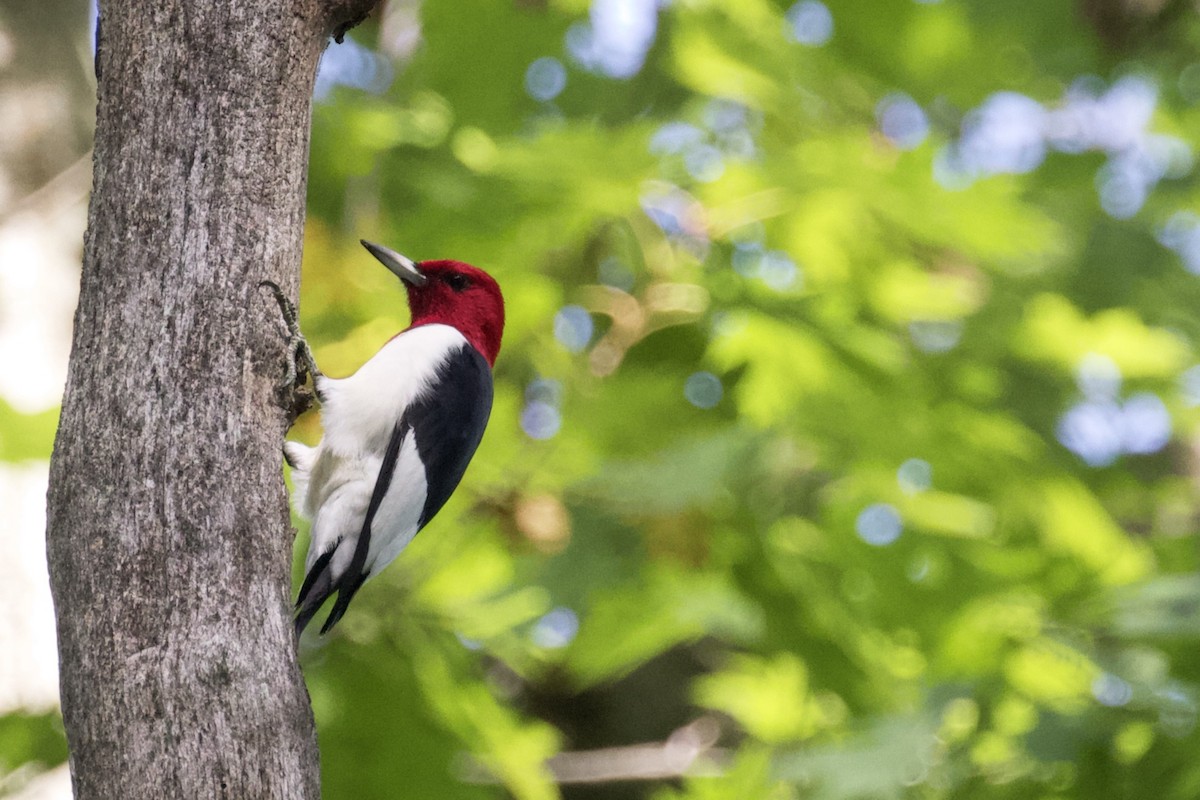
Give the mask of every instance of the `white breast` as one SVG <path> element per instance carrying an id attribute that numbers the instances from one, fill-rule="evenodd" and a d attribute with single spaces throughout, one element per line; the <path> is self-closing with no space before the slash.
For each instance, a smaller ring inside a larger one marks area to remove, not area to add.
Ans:
<path id="1" fill-rule="evenodd" d="M 411 329 L 394 338 L 383 347 L 354 374 L 344 379 L 322 378 L 320 389 L 324 398 L 322 412 L 324 438 L 321 445 L 342 455 L 351 456 L 364 453 L 383 454 L 392 429 L 403 411 L 423 388 L 429 386 L 438 367 L 451 352 L 467 344 L 460 331 L 447 325 L 433 324 Z"/>

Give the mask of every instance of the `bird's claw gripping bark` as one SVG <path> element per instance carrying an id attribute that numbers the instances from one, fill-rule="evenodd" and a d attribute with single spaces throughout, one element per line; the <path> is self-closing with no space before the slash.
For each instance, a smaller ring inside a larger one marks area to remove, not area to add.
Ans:
<path id="1" fill-rule="evenodd" d="M 298 314 L 296 308 L 275 282 L 263 280 L 258 283 L 260 288 L 265 287 L 271 291 L 280 309 L 289 334 L 287 346 L 289 356 L 286 362 L 286 374 L 276 387 L 280 391 L 291 389 L 301 396 L 295 404 L 298 408 L 297 414 L 302 413 L 311 403 L 311 398 L 303 388 L 308 376 L 312 377 L 314 390 L 318 400 L 322 399 L 318 380 L 323 376 L 317 367 L 309 344 L 299 329 Z"/>

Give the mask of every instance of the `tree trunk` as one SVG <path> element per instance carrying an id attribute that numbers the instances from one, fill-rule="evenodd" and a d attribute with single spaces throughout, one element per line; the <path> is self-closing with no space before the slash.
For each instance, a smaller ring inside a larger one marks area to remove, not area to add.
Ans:
<path id="1" fill-rule="evenodd" d="M 256 283 L 271 278 L 295 297 L 301 251 L 311 90 L 319 56 L 330 34 L 362 18 L 375 0 L 161 0 L 152 4 L 116 0 L 101 3 L 94 180 L 69 375 L 52 465 L 48 505 L 48 548 L 60 648 L 62 705 L 76 798 L 311 798 L 319 796 L 318 758 L 311 710 L 295 656 L 289 601 L 291 538 L 279 449 L 289 416 L 274 385 L 284 373 L 284 332 L 276 305 Z"/>

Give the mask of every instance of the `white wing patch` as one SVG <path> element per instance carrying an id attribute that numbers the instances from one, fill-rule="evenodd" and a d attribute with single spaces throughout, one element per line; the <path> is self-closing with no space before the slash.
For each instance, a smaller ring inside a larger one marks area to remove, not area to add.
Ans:
<path id="1" fill-rule="evenodd" d="M 371 575 L 375 575 L 397 557 L 416 535 L 427 492 L 426 477 L 424 467 L 418 456 L 415 434 L 410 428 L 402 445 L 391 483 L 374 517 L 366 564 Z"/>

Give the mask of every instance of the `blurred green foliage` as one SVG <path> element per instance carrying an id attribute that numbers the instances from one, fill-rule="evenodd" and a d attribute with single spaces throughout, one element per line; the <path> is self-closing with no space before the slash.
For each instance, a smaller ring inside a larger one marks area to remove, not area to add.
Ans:
<path id="1" fill-rule="evenodd" d="M 732 3 L 676 2 L 663 8 L 645 65 L 629 79 L 606 78 L 573 62 L 566 45 L 588 9 L 581 1 L 507 7 L 479 1 L 422 6 L 422 42 L 384 96 L 339 89 L 316 109 L 303 311 L 326 367 L 350 371 L 405 320 L 401 295 L 354 243 L 359 234 L 380 238 L 417 257 L 456 257 L 490 268 L 505 289 L 510 315 L 492 424 L 462 489 L 399 563 L 367 588 L 335 641 L 315 646 L 306 668 L 317 702 L 329 797 L 389 796 L 418 774 L 443 796 L 726 798 L 771 797 L 1121 797 L 1151 784 L 1160 798 L 1196 795 L 1197 634 L 1195 403 L 1180 375 L 1195 363 L 1200 285 L 1159 237 L 1166 221 L 1198 200 L 1189 168 L 1161 177 L 1132 211 L 1104 200 L 1115 147 L 1054 147 L 1026 168 L 945 171 L 996 91 L 1061 110 L 1086 75 L 1098 96 L 1130 76 L 1158 89 L 1148 135 L 1195 132 L 1200 110 L 1179 76 L 1200 33 L 1191 12 L 1128 13 L 1129 37 L 1119 42 L 1086 4 L 951 2 L 828 3 L 833 33 L 824 44 L 796 42 L 787 25 L 801 9 L 761 0 Z M 557 788 L 541 762 L 552 754 L 657 741 L 706 715 L 719 721 L 717 745 L 686 780 Z M 1133 396 L 1170 412 L 1170 440 L 1105 455 L 1067 449 L 1069 412 L 1092 401 L 1097 368 L 1109 414 L 1131 419 Z M 527 68 L 547 56 L 565 66 L 565 89 L 547 101 L 526 92 Z M 913 140 L 890 136 L 884 109 L 898 97 L 922 109 Z M 408 767 L 410 742 L 434 742 L 439 754 Z M 355 702 L 386 708 L 387 724 L 349 712 Z M 521 416 L 547 410 L 561 415 L 548 432 Z M 570 609 L 579 631 L 546 636 Z"/>
<path id="2" fill-rule="evenodd" d="M 1194 136 L 1200 122 L 1199 23 L 1187 3 L 829 2 L 829 41 L 807 45 L 788 33 L 798 8 L 767 0 L 666 3 L 644 65 L 627 79 L 607 78 L 572 61 L 565 45 L 589 14 L 584 0 L 505 4 L 466 0 L 420 6 L 421 41 L 383 94 L 337 88 L 315 107 L 301 319 L 325 371 L 346 375 L 407 321 L 402 291 L 356 244 L 365 235 L 419 258 L 455 257 L 488 268 L 504 287 L 509 315 L 491 426 L 460 490 L 400 560 L 365 588 L 333 636 L 306 642 L 303 657 L 320 731 L 326 797 L 705 798 L 1012 798 L 1197 797 L 1200 641 L 1195 432 L 1200 391 L 1187 379 L 1200 341 L 1200 286 L 1163 232 L 1200 201 L 1190 164 L 1163 169 L 1132 208 L 1110 193 L 1117 146 L 1056 147 L 1018 170 L 947 167 L 997 91 L 1061 110 L 1081 77 L 1097 97 L 1129 77 L 1158 88 L 1146 135 Z M 664 741 L 699 719 L 714 731 L 686 779 L 622 781 L 626 751 L 608 750 L 609 780 L 582 786 L 555 783 L 576 752 Z M 565 68 L 565 89 L 547 101 L 525 91 L 529 65 L 548 56 Z M 895 101 L 920 106 L 919 136 L 889 133 L 886 110 Z M 387 28 L 373 21 L 350 36 L 373 47 Z M 315 442 L 320 423 L 310 414 L 292 434 Z"/>

